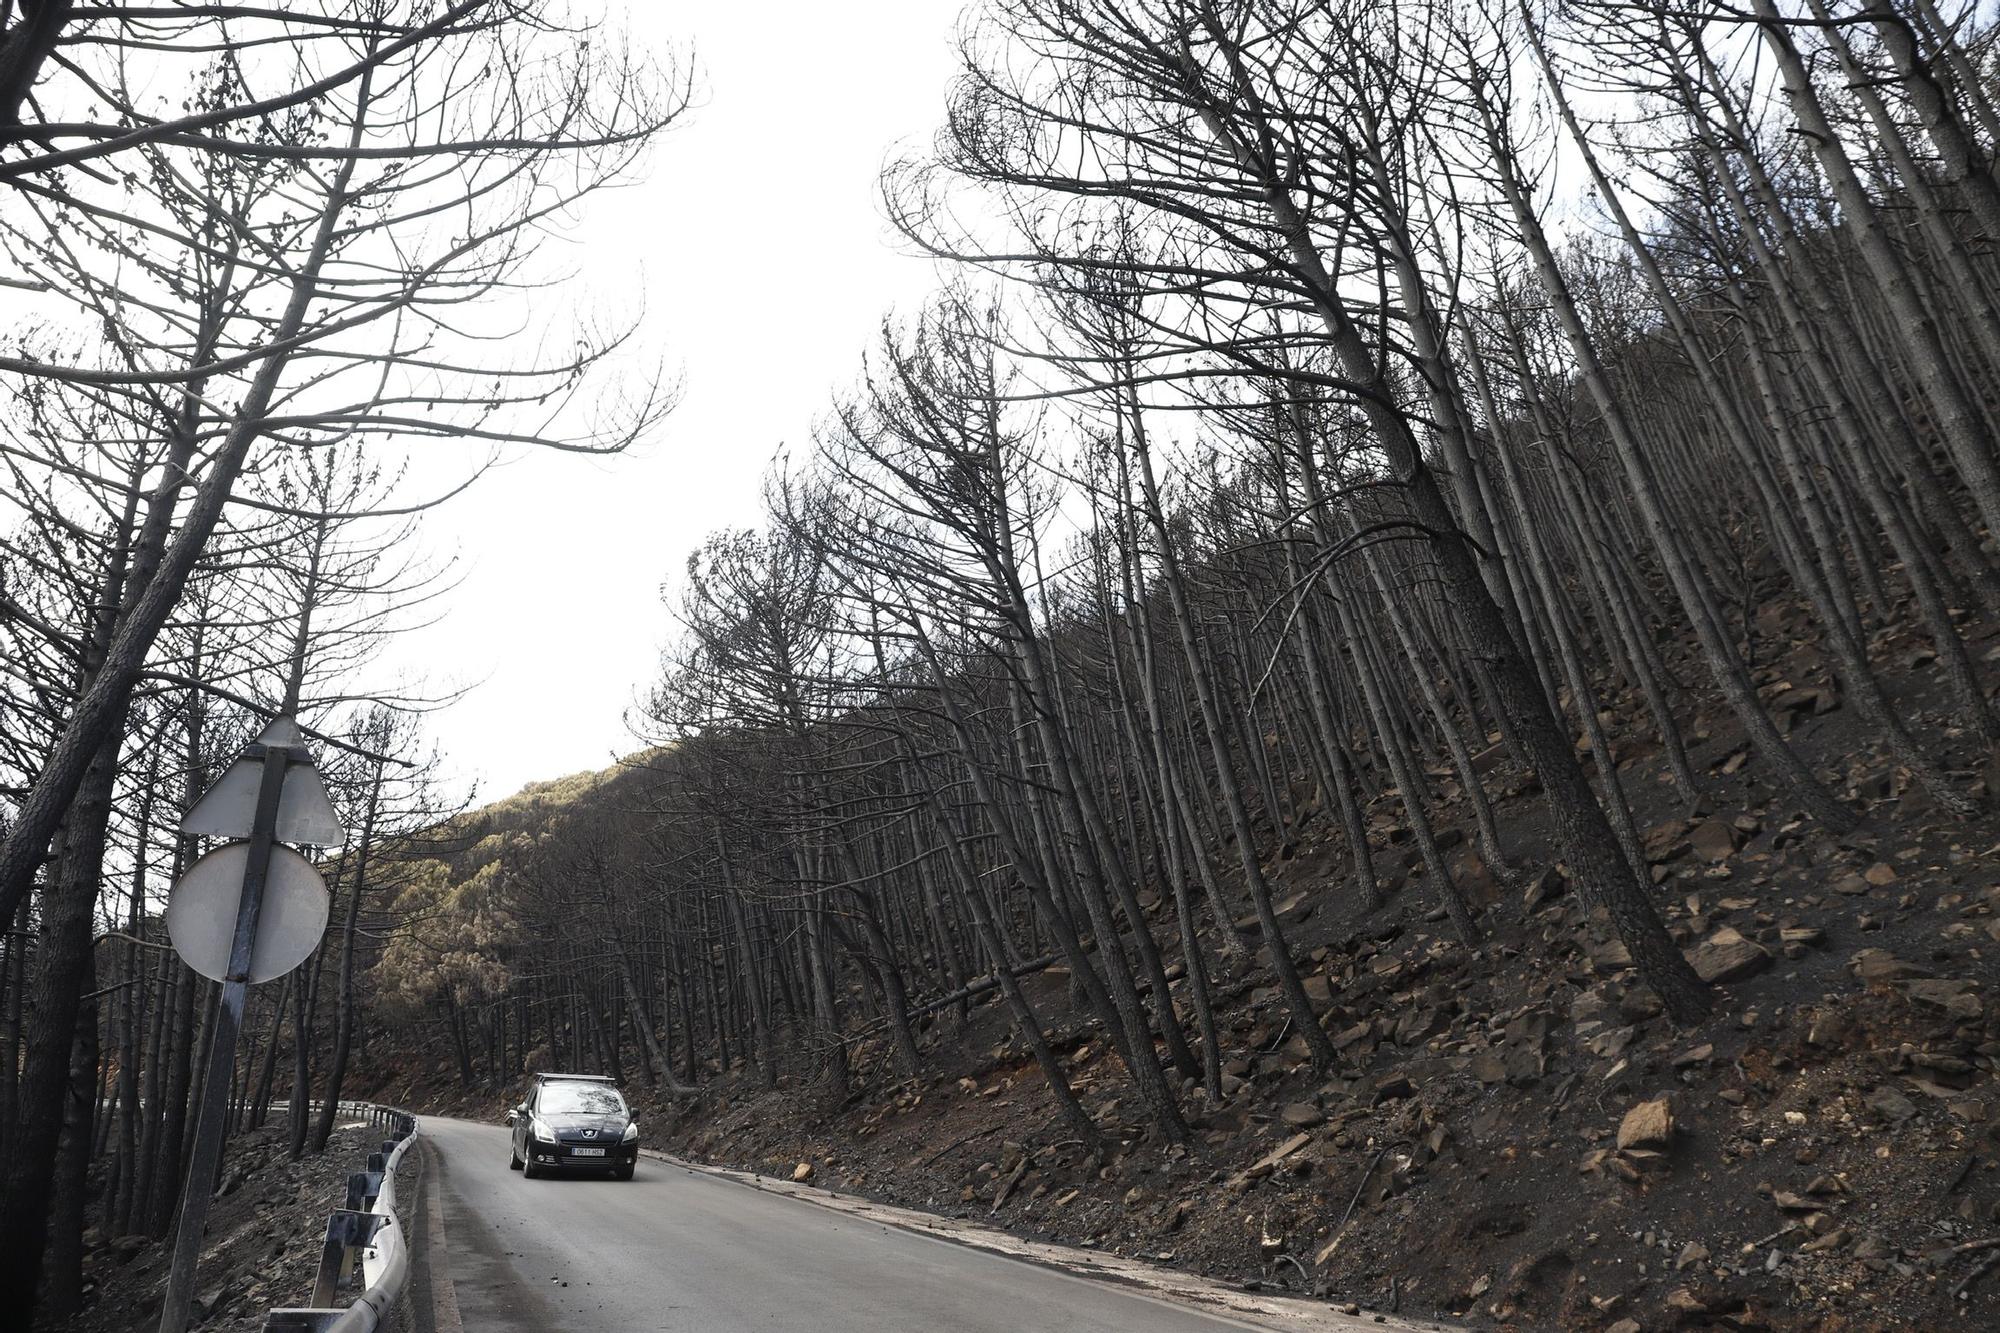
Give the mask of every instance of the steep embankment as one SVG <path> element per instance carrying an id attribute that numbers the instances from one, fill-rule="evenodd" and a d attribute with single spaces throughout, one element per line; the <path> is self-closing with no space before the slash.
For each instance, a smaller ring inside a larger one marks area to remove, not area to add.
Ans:
<path id="1" fill-rule="evenodd" d="M 1655 810 L 1646 841 L 1671 927 L 1727 996 L 1711 1022 L 1678 1032 L 1554 870 L 1505 895 L 1486 949 L 1476 956 L 1446 936 L 1442 923 L 1398 905 L 1366 918 L 1342 912 L 1338 856 L 1313 836 L 1276 872 L 1291 892 L 1284 914 L 1344 1063 L 1334 1079 L 1314 1076 L 1262 966 L 1232 972 L 1218 995 L 1231 1048 L 1224 1103 L 1199 1112 L 1194 1146 L 1166 1152 L 1143 1140 L 1103 1043 L 1071 1026 L 1061 1035 L 1066 1064 L 1101 1124 L 1128 1124 L 1133 1150 L 1097 1160 L 1066 1144 L 1039 1074 L 991 1007 L 929 1021 L 924 1077 L 899 1084 L 885 1074 L 840 1108 L 797 1086 L 766 1091 L 741 1072 L 665 1116 L 673 1142 L 692 1155 L 994 1220 L 1025 1233 L 1161 1257 L 1220 1275 L 1317 1291 L 1367 1308 L 1448 1312 L 1519 1327 L 1986 1328 L 2000 1310 L 1986 1267 L 2000 1252 L 2000 1176 L 1992 1134 L 2000 1103 L 1992 1072 L 2000 1047 L 2000 875 L 1994 829 L 1930 819 L 1910 793 L 1857 792 L 1874 814 L 1860 832 L 1837 838 L 1756 806 L 1724 806 L 1690 820 Z M 1796 735 L 1824 766 L 1840 764 L 1847 736 L 1831 697 L 1809 693 Z M 1532 803 L 1517 789 L 1500 806 L 1518 859 L 1540 865 Z M 1712 775 L 1734 771 L 1740 744 L 1712 728 L 1695 756 Z M 1058 1009 L 1062 982 L 1045 974 L 1035 998 Z M 1767 694 L 1795 688 L 1772 672 Z"/>
<path id="2" fill-rule="evenodd" d="M 380 1146 L 380 1132 L 358 1121 L 337 1125 L 324 1152 L 292 1160 L 287 1151 L 288 1126 L 282 1113 L 265 1125 L 235 1134 L 209 1215 L 194 1295 L 191 1327 L 207 1333 L 261 1333 L 270 1308 L 310 1304 L 329 1213 L 343 1205 L 348 1175 L 366 1166 L 369 1153 Z M 157 1328 L 172 1249 L 172 1240 L 129 1235 L 107 1241 L 95 1228 L 85 1233 L 84 1288 L 88 1305 L 83 1313 L 58 1324 L 44 1319 L 38 1327 L 60 1327 L 64 1333 L 148 1333 Z"/>
<path id="3" fill-rule="evenodd" d="M 1742 736 L 1718 717 L 1693 718 L 1694 760 L 1717 792 L 1709 809 L 1676 811 L 1652 757 L 1636 747 L 1623 762 L 1670 927 L 1726 997 L 1709 1023 L 1677 1032 L 1549 860 L 1538 793 L 1494 751 L 1487 762 L 1511 856 L 1537 873 L 1503 890 L 1459 847 L 1456 870 L 1486 899 L 1487 946 L 1470 952 L 1407 889 L 1376 914 L 1354 913 L 1330 819 L 1312 818 L 1270 872 L 1285 894 L 1282 916 L 1342 1065 L 1333 1078 L 1314 1075 L 1261 957 L 1243 958 L 1218 978 L 1216 1002 L 1228 1050 L 1223 1101 L 1206 1107 L 1188 1086 L 1194 1142 L 1164 1150 L 1146 1131 L 1106 1042 L 1070 1009 L 1063 970 L 1047 967 L 1027 983 L 1087 1107 L 1122 1145 L 1099 1157 L 1066 1137 L 1035 1065 L 991 1002 L 922 1016 L 920 1074 L 897 1074 L 879 1032 L 854 1040 L 855 1092 L 837 1106 L 794 1073 L 769 1089 L 739 1061 L 690 1100 L 635 1093 L 652 1140 L 691 1156 L 983 1219 L 1032 1235 L 1150 1256 L 1235 1280 L 1314 1291 L 1365 1308 L 1451 1313 L 1517 1327 L 1983 1328 L 2000 1316 L 2000 1283 L 1985 1275 L 2000 1252 L 1999 1086 L 2000 829 L 1941 819 L 1875 755 L 1859 750 L 1837 692 L 1806 651 L 1760 673 L 1763 693 L 1815 766 L 1869 814 L 1860 831 L 1839 837 L 1787 816 L 1744 773 Z M 393 1098 L 498 1114 L 507 1090 L 466 1086 L 377 1045 L 373 1079 Z M 1406 834 L 1386 797 L 1373 808 L 1381 865 L 1413 874 Z"/>

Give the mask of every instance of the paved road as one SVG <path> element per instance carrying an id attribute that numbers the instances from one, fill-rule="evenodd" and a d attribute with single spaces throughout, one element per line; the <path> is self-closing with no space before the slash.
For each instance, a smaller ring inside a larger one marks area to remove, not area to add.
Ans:
<path id="1" fill-rule="evenodd" d="M 425 1116 L 421 1125 L 437 1167 L 435 1187 L 445 1235 L 445 1262 L 460 1319 L 467 1333 L 739 1333 L 1212 1333 L 1255 1326 L 890 1227 L 645 1158 L 631 1183 L 578 1178 L 529 1180 L 508 1169 L 507 1131 L 497 1126 Z"/>

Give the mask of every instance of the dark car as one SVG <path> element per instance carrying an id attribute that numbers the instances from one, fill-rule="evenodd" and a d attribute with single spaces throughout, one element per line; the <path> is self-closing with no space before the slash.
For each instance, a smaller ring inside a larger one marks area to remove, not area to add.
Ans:
<path id="1" fill-rule="evenodd" d="M 528 1178 L 559 1171 L 588 1171 L 609 1174 L 620 1180 L 632 1179 L 638 1154 L 638 1127 L 613 1079 L 598 1075 L 537 1074 L 524 1102 L 510 1110 L 512 1169 L 523 1170 Z"/>

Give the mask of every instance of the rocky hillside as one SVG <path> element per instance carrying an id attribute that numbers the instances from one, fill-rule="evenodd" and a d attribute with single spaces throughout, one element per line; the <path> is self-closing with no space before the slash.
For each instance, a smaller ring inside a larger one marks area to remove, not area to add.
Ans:
<path id="1" fill-rule="evenodd" d="M 1991 1080 L 2000 1045 L 2000 879 L 1992 833 L 1892 826 L 1836 840 L 1732 810 L 1648 831 L 1673 929 L 1729 999 L 1712 1022 L 1680 1032 L 1552 870 L 1525 889 L 1526 920 L 1475 956 L 1427 921 L 1392 911 L 1359 921 L 1304 893 L 1287 904 L 1310 946 L 1311 986 L 1344 1060 L 1337 1078 L 1316 1077 L 1258 968 L 1231 977 L 1222 996 L 1233 1038 L 1258 1054 L 1228 1063 L 1225 1101 L 1200 1112 L 1195 1147 L 1160 1152 L 1135 1131 L 1125 1151 L 1097 1158 L 1063 1142 L 1032 1064 L 987 1010 L 964 1028 L 939 1019 L 928 1034 L 944 1068 L 924 1081 L 877 1087 L 830 1113 L 805 1089 L 762 1092 L 739 1074 L 695 1102 L 662 1106 L 674 1142 L 698 1158 L 812 1176 L 822 1183 L 986 1218 L 1040 1236 L 1146 1254 L 1254 1283 L 1308 1289 L 1363 1308 L 1450 1313 L 1513 1328 L 1984 1328 L 2000 1317 L 2000 1282 L 1980 1281 L 2000 1256 L 2000 1091 Z M 1063 1053 L 1081 1091 L 1113 1083 L 1102 1042 L 1071 1033 Z M 1104 1123 L 1121 1120 L 1115 1097 L 1089 1102 Z M 1053 1005 L 1063 986 L 1046 976 L 1040 986 Z M 1546 967 L 1502 966 L 1526 953 Z"/>
<path id="2" fill-rule="evenodd" d="M 1067 1135 L 1037 1068 L 992 999 L 921 1015 L 922 1076 L 898 1077 L 879 1028 L 852 1043 L 857 1085 L 841 1104 L 792 1073 L 769 1089 L 740 1059 L 689 1097 L 648 1096 L 647 1137 L 693 1157 L 982 1219 L 1036 1236 L 1152 1257 L 1249 1284 L 1314 1292 L 1356 1308 L 1449 1314 L 1500 1327 L 1589 1329 L 1989 1327 L 2000 1314 L 2000 1148 L 2000 1005 L 2000 826 L 1947 821 L 1854 741 L 1839 694 L 1824 676 L 1796 678 L 1771 667 L 1761 684 L 1795 742 L 1869 814 L 1861 829 L 1838 837 L 1780 812 L 1741 773 L 1742 740 L 1712 718 L 1696 719 L 1694 759 L 1720 796 L 1692 814 L 1671 805 L 1654 757 L 1629 760 L 1630 788 L 1647 802 L 1644 846 L 1671 931 L 1726 999 L 1709 1022 L 1676 1030 L 1602 921 L 1588 912 L 1550 856 L 1534 783 L 1496 757 L 1490 768 L 1507 845 L 1535 872 L 1504 888 L 1483 873 L 1452 827 L 1456 872 L 1481 888 L 1489 937 L 1475 953 L 1405 894 L 1370 914 L 1339 893 L 1339 842 L 1321 820 L 1269 871 L 1285 895 L 1279 913 L 1341 1064 L 1332 1078 L 1315 1074 L 1260 952 L 1213 979 L 1228 1049 L 1219 1101 L 1183 1086 L 1195 1140 L 1166 1148 L 1148 1128 L 1106 1043 L 1073 1008 L 1064 968 L 1041 966 L 1025 983 L 1077 1092 L 1114 1144 L 1096 1153 Z M 381 1049 L 375 1077 L 388 1096 L 497 1113 L 508 1089 L 465 1088 Z M 1413 870 L 1408 838 L 1387 798 L 1376 804 L 1371 839 L 1383 864 Z M 1147 914 L 1163 919 L 1173 906 L 1148 893 Z"/>
<path id="3" fill-rule="evenodd" d="M 287 1127 L 282 1115 L 266 1125 L 233 1135 L 210 1212 L 189 1327 L 207 1333 L 262 1333 L 269 1308 L 308 1305 L 317 1273 L 328 1212 L 343 1205 L 348 1174 L 365 1167 L 369 1153 L 380 1147 L 380 1133 L 356 1121 L 337 1126 L 324 1153 L 292 1160 L 287 1153 Z M 172 1241 L 137 1235 L 108 1238 L 95 1226 L 85 1231 L 85 1311 L 71 1319 L 36 1325 L 71 1333 L 150 1333 L 158 1326 Z"/>

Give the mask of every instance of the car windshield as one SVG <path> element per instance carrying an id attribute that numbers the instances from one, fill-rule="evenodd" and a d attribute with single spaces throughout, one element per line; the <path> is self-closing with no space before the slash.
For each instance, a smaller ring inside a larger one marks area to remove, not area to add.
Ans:
<path id="1" fill-rule="evenodd" d="M 544 1083 L 540 1093 L 538 1109 L 542 1114 L 571 1114 L 622 1115 L 627 1111 L 622 1096 L 615 1088 L 600 1083 Z"/>

